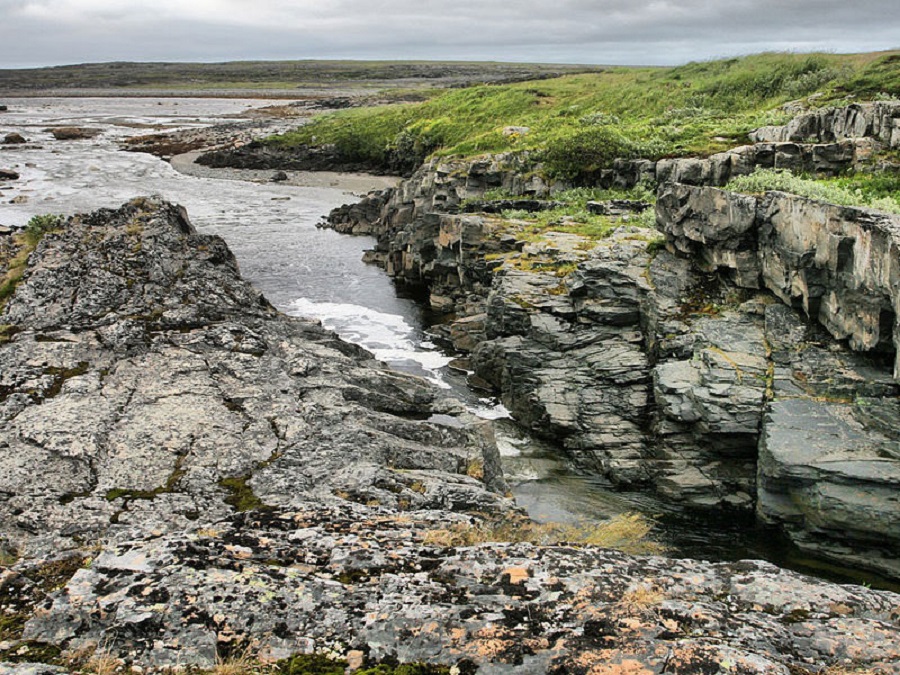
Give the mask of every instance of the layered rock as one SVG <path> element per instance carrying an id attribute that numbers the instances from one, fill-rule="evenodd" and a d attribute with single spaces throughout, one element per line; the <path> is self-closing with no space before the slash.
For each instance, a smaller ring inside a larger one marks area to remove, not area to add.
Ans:
<path id="1" fill-rule="evenodd" d="M 830 107 L 803 113 L 791 120 L 787 125 L 763 127 L 751 133 L 751 140 L 763 142 L 802 142 L 825 143 L 857 138 L 869 137 L 893 148 L 900 147 L 900 103 L 892 100 L 872 103 L 854 104 L 841 108 Z"/>
<path id="2" fill-rule="evenodd" d="M 176 666 L 209 667 L 229 654 L 246 653 L 271 661 L 313 651 L 346 658 L 348 663 L 424 662 L 473 673 L 573 673 L 716 668 L 727 661 L 747 673 L 798 673 L 838 664 L 896 673 L 900 655 L 898 595 L 819 582 L 760 563 L 720 564 L 637 557 L 590 547 L 495 544 L 448 546 L 473 540 L 480 513 L 517 515 L 503 491 L 495 447 L 485 429 L 464 419 L 447 426 L 423 418 L 458 412 L 421 380 L 390 372 L 313 322 L 283 317 L 238 276 L 236 264 L 221 239 L 196 235 L 182 211 L 156 200 L 140 199 L 118 209 L 72 219 L 36 245 L 20 283 L 2 310 L 0 413 L 0 503 L 4 564 L 0 577 L 1 658 L 24 662 L 98 652 L 146 671 Z M 4 672 L 49 672 L 46 666 L 2 664 Z M 603 302 L 595 302 L 593 311 L 612 316 Z"/>
<path id="3" fill-rule="evenodd" d="M 797 305 L 808 315 L 820 321 L 836 339 L 849 339 L 850 347 L 861 352 L 882 348 L 895 352 L 900 336 L 897 327 L 897 283 L 900 276 L 900 217 L 859 208 L 838 206 L 773 191 L 762 198 L 676 184 L 663 187 L 658 204 L 658 219 L 673 248 L 689 254 L 706 270 L 732 270 L 737 285 L 752 288 L 763 286 L 787 304 Z M 900 365 L 895 365 L 895 376 L 900 377 Z"/>
<path id="4" fill-rule="evenodd" d="M 607 243 L 560 246 L 551 234 L 547 259 L 535 259 L 528 236 L 493 215 L 456 215 L 482 205 L 489 190 L 526 196 L 537 204 L 562 186 L 542 183 L 523 158 L 503 156 L 468 162 L 433 161 L 389 195 L 379 195 L 357 210 L 350 231 L 361 228 L 379 237 L 370 259 L 380 263 L 400 282 L 425 290 L 433 308 L 452 315 L 448 336 L 456 347 L 470 352 L 478 380 L 497 386 L 516 418 L 535 432 L 558 441 L 578 467 L 622 485 L 647 484 L 669 499 L 693 506 L 757 510 L 761 519 L 781 525 L 817 555 L 831 556 L 897 576 L 898 545 L 889 488 L 872 488 L 883 517 L 871 519 L 860 509 L 855 525 L 817 524 L 828 507 L 809 507 L 806 517 L 772 512 L 760 491 L 779 483 L 758 472 L 758 460 L 781 384 L 809 400 L 832 396 L 811 384 L 831 378 L 842 402 L 874 395 L 888 401 L 897 395 L 886 361 L 895 355 L 896 218 L 777 194 L 762 199 L 711 188 L 758 166 L 794 168 L 829 173 L 867 159 L 873 147 L 890 147 L 889 128 L 900 106 L 877 104 L 860 108 L 867 124 L 840 123 L 850 112 L 823 114 L 818 137 L 789 135 L 704 159 L 617 161 L 603 180 L 623 187 L 644 180 L 663 181 L 656 213 L 673 255 L 646 249 L 651 236 L 622 232 Z M 810 315 L 831 332 L 809 326 L 809 335 L 769 320 L 773 301 L 791 305 L 793 322 Z M 870 421 L 861 421 L 861 432 L 882 453 L 891 445 Z M 867 467 L 858 476 L 835 472 L 833 481 L 868 491 Z M 790 368 L 776 359 L 773 343 L 791 344 Z M 858 543 L 867 554 L 851 552 Z M 565 281 L 556 275 L 565 266 Z"/>
<path id="5" fill-rule="evenodd" d="M 900 485 L 900 459 L 893 430 L 897 417 L 897 278 L 900 255 L 900 218 L 863 209 L 837 206 L 776 192 L 760 197 L 731 194 L 712 188 L 673 185 L 662 188 L 658 206 L 659 221 L 672 247 L 689 255 L 708 271 L 721 270 L 731 273 L 737 286 L 768 289 L 785 304 L 796 307 L 820 327 L 809 326 L 783 306 L 766 308 L 766 342 L 772 355 L 771 391 L 760 429 L 758 512 L 764 520 L 782 524 L 800 545 L 815 552 L 878 567 L 895 576 L 900 572 L 896 491 Z M 867 357 L 822 350 L 817 343 L 845 340 L 851 350 L 872 354 Z"/>

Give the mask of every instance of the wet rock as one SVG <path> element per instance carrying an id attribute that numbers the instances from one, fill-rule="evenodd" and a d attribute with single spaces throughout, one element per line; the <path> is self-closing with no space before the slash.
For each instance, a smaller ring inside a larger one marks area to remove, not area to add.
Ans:
<path id="1" fill-rule="evenodd" d="M 8 145 L 23 144 L 28 142 L 21 134 L 15 133 L 9 133 L 4 136 L 2 143 Z"/>
<path id="2" fill-rule="evenodd" d="M 4 169 L 0 168 L 0 180 L 16 180 L 20 177 L 18 172 L 10 169 Z"/>
<path id="3" fill-rule="evenodd" d="M 279 171 L 270 176 L 270 181 L 275 182 L 283 182 L 288 180 L 288 176 L 284 171 Z"/>
<path id="4" fill-rule="evenodd" d="M 101 134 L 102 130 L 98 128 L 80 127 L 55 127 L 45 130 L 53 135 L 56 140 L 80 140 L 93 138 Z"/>
<path id="5" fill-rule="evenodd" d="M 378 220 L 385 205 L 390 199 L 393 193 L 393 189 L 389 188 L 385 190 L 371 191 L 357 203 L 343 205 L 332 210 L 327 219 L 327 226 L 343 234 L 371 234 L 377 227 Z"/>
<path id="6" fill-rule="evenodd" d="M 198 157 L 196 163 L 214 168 L 260 169 L 268 170 L 309 171 L 366 172 L 378 174 L 399 173 L 392 167 L 387 169 L 379 163 L 365 162 L 344 158 L 335 146 L 304 146 L 299 148 L 283 149 L 254 140 L 232 147 L 224 147 L 208 151 Z"/>

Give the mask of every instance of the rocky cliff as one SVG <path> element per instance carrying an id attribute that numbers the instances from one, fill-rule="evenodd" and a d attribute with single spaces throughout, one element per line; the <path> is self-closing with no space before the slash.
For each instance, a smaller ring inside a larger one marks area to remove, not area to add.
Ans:
<path id="1" fill-rule="evenodd" d="M 828 584 L 754 562 L 719 564 L 635 557 L 590 546 L 487 543 L 493 522 L 522 523 L 504 488 L 491 435 L 420 380 L 388 371 L 314 322 L 285 318 L 239 277 L 236 263 L 221 239 L 196 234 L 182 210 L 155 199 L 138 199 L 120 208 L 72 218 L 35 245 L 6 234 L 1 261 L 5 272 L 24 261 L 25 268 L 0 314 L 0 523 L 2 543 L 0 594 L 0 672 L 59 672 L 115 666 L 150 670 L 189 666 L 208 667 L 236 656 L 277 663 L 282 672 L 328 672 L 414 662 L 432 664 L 415 672 L 522 673 L 713 672 L 725 665 L 735 672 L 795 675 L 834 665 L 900 673 L 900 595 Z M 613 318 L 601 302 L 593 310 Z"/>
<path id="2" fill-rule="evenodd" d="M 596 241 L 550 232 L 537 243 L 526 225 L 488 214 L 458 214 L 493 187 L 530 198 L 551 195 L 555 189 L 513 157 L 484 158 L 470 163 L 433 161 L 393 192 L 374 194 L 358 206 L 338 210 L 331 217 L 338 229 L 376 233 L 379 245 L 370 256 L 402 283 L 427 290 L 432 306 L 451 315 L 448 337 L 470 355 L 474 375 L 496 387 L 518 420 L 534 432 L 558 441 L 577 467 L 623 486 L 647 485 L 669 500 L 700 508 L 733 509 L 782 526 L 797 543 L 814 554 L 900 577 L 900 548 L 897 493 L 900 477 L 894 434 L 898 388 L 895 374 L 899 219 L 860 209 L 839 207 L 779 193 L 758 197 L 730 193 L 711 187 L 758 166 L 808 168 L 827 173 L 895 144 L 900 104 L 882 103 L 809 113 L 785 128 L 760 130 L 756 135 L 767 140 L 706 159 L 617 162 L 602 180 L 624 186 L 643 180 L 659 181 L 657 227 L 666 237 L 633 227 L 629 208 L 604 206 L 622 225 L 608 240 Z"/>

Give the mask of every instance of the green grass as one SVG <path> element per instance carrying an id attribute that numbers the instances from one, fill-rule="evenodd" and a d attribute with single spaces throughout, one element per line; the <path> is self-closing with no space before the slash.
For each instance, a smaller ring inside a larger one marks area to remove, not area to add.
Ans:
<path id="1" fill-rule="evenodd" d="M 5 263 L 6 271 L 0 279 L 0 310 L 4 306 L 7 300 L 13 295 L 27 268 L 28 258 L 45 234 L 60 228 L 63 223 L 63 217 L 54 214 L 32 216 L 21 235 L 17 235 L 18 250 L 13 257 L 0 263 Z"/>
<path id="2" fill-rule="evenodd" d="M 313 123 L 267 141 L 274 145 L 289 148 L 301 145 L 333 143 L 345 158 L 383 166 L 412 165 L 430 154 L 464 156 L 522 150 L 532 151 L 552 175 L 586 183 L 614 157 L 704 156 L 746 141 L 746 133 L 759 126 L 786 122 L 791 116 L 779 108 L 784 102 L 820 93 L 816 105 L 838 100 L 852 90 L 859 100 L 898 95 L 900 86 L 896 53 L 855 55 L 769 53 L 749 57 L 690 64 L 673 68 L 616 68 L 600 73 L 579 74 L 538 81 L 481 86 L 451 91 L 422 103 L 343 111 L 315 119 Z M 528 134 L 503 135 L 506 126 L 528 126 Z"/>
<path id="3" fill-rule="evenodd" d="M 528 225 L 519 236 L 523 240 L 538 240 L 543 238 L 543 234 L 549 231 L 575 234 L 596 240 L 606 238 L 621 222 L 608 216 L 596 215 L 580 209 L 568 206 L 555 209 L 533 213 L 525 211 L 511 210 L 502 212 L 501 216 L 507 220 L 525 221 Z"/>
<path id="4" fill-rule="evenodd" d="M 786 170 L 758 169 L 754 173 L 735 178 L 726 185 L 725 189 L 744 193 L 759 194 L 772 190 L 781 191 L 817 200 L 840 205 L 870 208 L 889 213 L 900 214 L 900 172 L 868 173 L 856 173 L 831 179 L 814 179 L 795 175 Z"/>

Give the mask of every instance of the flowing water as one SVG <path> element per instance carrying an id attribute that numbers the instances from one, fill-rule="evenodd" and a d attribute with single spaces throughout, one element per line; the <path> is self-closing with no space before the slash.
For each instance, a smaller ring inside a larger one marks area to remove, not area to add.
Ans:
<path id="1" fill-rule="evenodd" d="M 199 127 L 221 122 L 267 102 L 232 99 L 116 99 L 30 98 L 5 100 L 10 112 L 0 113 L 0 137 L 16 131 L 30 141 L 27 145 L 0 145 L 0 167 L 19 171 L 21 179 L 0 184 L 0 225 L 23 226 L 33 215 L 47 213 L 69 214 L 116 206 L 138 195 L 157 194 L 186 207 L 195 226 L 202 232 L 222 235 L 236 255 L 244 276 L 262 290 L 276 307 L 290 314 L 315 317 L 346 339 L 363 346 L 394 367 L 424 376 L 463 399 L 474 412 L 494 422 L 507 476 L 518 502 L 540 521 L 598 521 L 627 511 L 639 511 L 660 520 L 657 536 L 674 554 L 717 560 L 760 558 L 842 580 L 874 580 L 803 560 L 783 539 L 746 521 L 691 517 L 646 495 L 615 492 L 598 479 L 574 475 L 552 447 L 520 431 L 497 402 L 479 397 L 467 389 L 463 379 L 446 368 L 452 357 L 441 352 L 428 338 L 421 308 L 411 299 L 399 297 L 392 282 L 380 269 L 361 263 L 362 252 L 373 245 L 371 238 L 346 236 L 315 227 L 324 214 L 355 197 L 341 186 L 351 185 L 358 192 L 385 185 L 385 178 L 333 176 L 313 180 L 318 187 L 269 182 L 261 171 L 255 181 L 216 178 L 229 172 L 198 171 L 199 175 L 187 175 L 152 155 L 122 152 L 117 143 L 149 126 L 172 128 Z M 53 125 L 94 126 L 104 131 L 92 140 L 56 141 L 46 128 Z"/>

